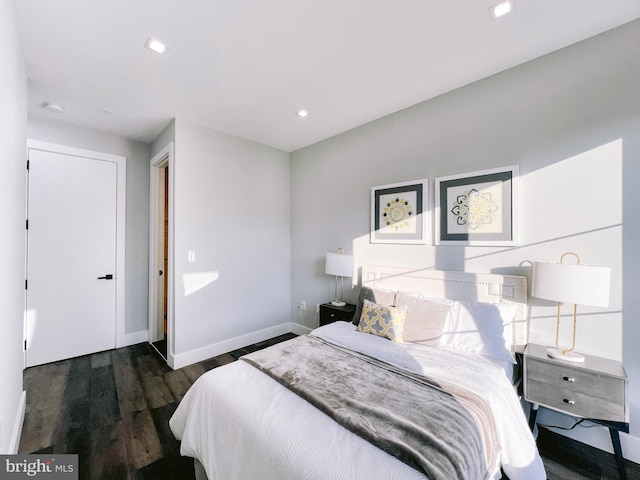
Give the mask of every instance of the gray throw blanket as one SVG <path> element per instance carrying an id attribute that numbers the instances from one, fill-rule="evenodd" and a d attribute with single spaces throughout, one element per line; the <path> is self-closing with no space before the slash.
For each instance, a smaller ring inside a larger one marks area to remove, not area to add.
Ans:
<path id="1" fill-rule="evenodd" d="M 304 335 L 240 358 L 267 374 L 303 398 L 346 428 L 409 465 L 423 472 L 432 480 L 449 480 L 453 479 L 484 480 L 495 469 L 498 450 L 494 421 L 489 407 L 482 398 L 458 387 L 435 382 L 417 374 L 410 373 L 368 356 L 330 343 L 320 338 Z"/>

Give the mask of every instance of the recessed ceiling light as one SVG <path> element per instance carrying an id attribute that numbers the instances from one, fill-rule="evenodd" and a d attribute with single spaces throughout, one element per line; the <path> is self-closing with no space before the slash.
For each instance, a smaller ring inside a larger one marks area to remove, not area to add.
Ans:
<path id="1" fill-rule="evenodd" d="M 496 19 L 508 14 L 512 12 L 515 8 L 515 0 L 504 0 L 494 5 L 489 9 L 492 19 Z"/>
<path id="2" fill-rule="evenodd" d="M 167 48 L 165 44 L 159 40 L 150 37 L 146 39 L 145 46 L 145 47 L 154 52 L 162 55 L 162 54 L 166 53 Z"/>
<path id="3" fill-rule="evenodd" d="M 297 112 L 296 113 L 297 116 L 303 118 L 307 116 L 309 114 L 307 110 L 302 109 Z"/>
<path id="4" fill-rule="evenodd" d="M 61 113 L 64 112 L 64 108 L 61 105 L 53 103 L 46 102 L 41 106 L 47 110 L 51 112 L 57 113 Z"/>

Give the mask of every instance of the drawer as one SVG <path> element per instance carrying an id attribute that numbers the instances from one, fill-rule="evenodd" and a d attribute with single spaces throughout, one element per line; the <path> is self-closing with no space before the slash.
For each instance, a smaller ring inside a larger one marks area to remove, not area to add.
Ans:
<path id="1" fill-rule="evenodd" d="M 323 305 L 320 306 L 320 326 L 321 326 L 337 321 L 343 321 L 352 322 L 355 310 L 355 306 L 349 305 L 342 307 L 330 307 Z"/>
<path id="2" fill-rule="evenodd" d="M 587 370 L 561 365 L 557 363 L 552 364 L 527 358 L 525 374 L 528 382 L 544 383 L 552 392 L 565 391 L 569 395 L 583 394 L 594 400 L 598 399 L 615 404 L 624 405 L 625 401 L 625 379 L 600 374 Z"/>
<path id="3" fill-rule="evenodd" d="M 601 420 L 620 422 L 625 422 L 625 416 L 624 395 L 619 402 L 609 401 L 595 397 L 589 393 L 581 392 L 575 389 L 560 388 L 554 385 L 538 381 L 533 379 L 529 376 L 526 381 L 525 398 L 528 402 L 536 403 L 568 413 L 577 416 Z"/>
<path id="4" fill-rule="evenodd" d="M 320 326 L 322 326 L 342 319 L 341 317 L 337 315 L 334 311 L 331 311 L 327 309 L 321 309 L 320 316 Z"/>

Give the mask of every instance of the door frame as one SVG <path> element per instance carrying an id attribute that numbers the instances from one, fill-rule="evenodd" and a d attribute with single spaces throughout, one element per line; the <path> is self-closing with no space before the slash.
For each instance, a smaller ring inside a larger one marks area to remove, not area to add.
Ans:
<path id="1" fill-rule="evenodd" d="M 168 186 L 169 190 L 168 206 L 169 214 L 168 237 L 168 272 L 163 272 L 167 276 L 167 364 L 173 368 L 174 346 L 174 256 L 173 248 L 174 235 L 174 143 L 170 142 L 150 160 L 150 217 L 149 240 L 149 313 L 148 321 L 149 343 L 159 340 L 164 333 L 158 326 L 159 309 L 163 301 L 164 280 L 157 273 L 164 268 L 161 259 L 165 255 L 160 247 L 164 241 L 164 203 L 161 199 L 161 195 L 164 191 L 164 168 L 168 166 L 169 174 Z"/>
<path id="2" fill-rule="evenodd" d="M 36 150 L 111 162 L 115 163 L 117 168 L 116 189 L 116 271 L 114 275 L 116 282 L 116 337 L 113 342 L 116 349 L 131 344 L 127 339 L 125 324 L 125 249 L 126 203 L 126 157 L 46 142 L 27 139 L 27 151 Z M 25 314 L 24 325 L 26 348 L 29 349 L 28 316 L 26 298 L 28 294 L 28 288 L 25 297 Z M 27 251 L 26 261 L 28 266 L 28 258 L 29 252 Z"/>

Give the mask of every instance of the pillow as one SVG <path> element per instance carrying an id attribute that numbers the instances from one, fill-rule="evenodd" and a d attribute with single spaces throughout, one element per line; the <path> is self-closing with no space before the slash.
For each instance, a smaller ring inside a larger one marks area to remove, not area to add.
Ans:
<path id="1" fill-rule="evenodd" d="M 518 307 L 514 304 L 493 304 L 478 302 L 454 301 L 451 306 L 451 315 L 449 315 L 440 339 L 440 345 L 474 353 L 515 364 L 514 358 L 509 351 L 511 343 L 511 325 Z"/>
<path id="2" fill-rule="evenodd" d="M 439 346 L 441 335 L 451 308 L 450 304 L 442 300 L 404 292 L 397 292 L 396 297 L 396 305 L 407 306 L 407 312 L 404 327 L 403 338 L 405 342 L 411 342 L 434 346 Z"/>
<path id="3" fill-rule="evenodd" d="M 395 305 L 395 291 L 383 290 L 383 289 L 367 287 L 362 287 L 360 291 L 358 300 L 352 323 L 357 326 L 359 324 L 362 312 L 363 304 L 363 300 L 366 299 L 377 304 L 387 306 L 391 306 Z"/>
<path id="4" fill-rule="evenodd" d="M 364 333 L 369 333 L 390 339 L 395 342 L 403 342 L 403 331 L 407 308 L 403 306 L 401 307 L 385 306 L 377 304 L 364 298 L 361 318 L 357 330 Z"/>

